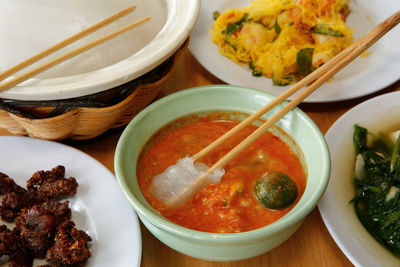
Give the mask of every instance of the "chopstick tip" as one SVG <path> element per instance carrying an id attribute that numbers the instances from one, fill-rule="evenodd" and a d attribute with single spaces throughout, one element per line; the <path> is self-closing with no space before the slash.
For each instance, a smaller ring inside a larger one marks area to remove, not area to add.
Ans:
<path id="1" fill-rule="evenodd" d="M 136 7 L 134 4 L 133 6 L 131 6 L 125 9 L 127 11 L 133 11 L 137 8 Z"/>

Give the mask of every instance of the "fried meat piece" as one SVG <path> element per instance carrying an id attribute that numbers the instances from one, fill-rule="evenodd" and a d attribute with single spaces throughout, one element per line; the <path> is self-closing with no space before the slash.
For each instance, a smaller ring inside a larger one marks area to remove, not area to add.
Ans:
<path id="1" fill-rule="evenodd" d="M 0 173 L 0 191 L 6 194 L 2 201 L 0 209 L 1 218 L 7 221 L 13 221 L 16 217 L 18 213 L 21 209 L 25 207 L 30 206 L 30 198 L 27 190 L 23 188 L 16 184 L 14 180 L 2 173 Z"/>
<path id="2" fill-rule="evenodd" d="M 71 177 L 69 178 L 63 178 L 41 186 L 35 189 L 35 192 L 30 196 L 36 203 L 68 196 L 74 196 L 77 191 L 78 184 L 75 178 Z"/>
<path id="3" fill-rule="evenodd" d="M 41 202 L 40 207 L 41 207 L 43 212 L 49 214 L 51 214 L 55 218 L 57 226 L 64 222 L 65 221 L 70 219 L 71 217 L 71 210 L 69 207 L 69 201 L 60 202 L 54 201 L 50 201 L 42 203 Z"/>
<path id="4" fill-rule="evenodd" d="M 49 171 L 43 171 L 43 170 L 35 172 L 32 176 L 27 182 L 27 189 L 34 203 L 38 203 L 62 197 L 71 196 L 75 195 L 77 190 L 78 184 L 74 177 L 65 178 L 65 167 L 60 165 L 59 165 Z"/>
<path id="5" fill-rule="evenodd" d="M 55 242 L 53 246 L 47 251 L 46 257 L 46 261 L 52 263 L 57 267 L 76 266 L 82 266 L 90 255 L 90 252 L 88 248 L 88 243 L 93 239 L 83 231 L 75 228 L 75 224 L 71 221 L 66 221 L 57 228 L 57 232 L 55 238 Z"/>
<path id="6" fill-rule="evenodd" d="M 26 254 L 23 250 L 19 249 L 16 252 L 11 255 L 9 260 L 8 261 L 8 266 L 11 267 L 31 267 L 33 264 L 33 260 L 35 259 L 31 256 Z"/>
<path id="7" fill-rule="evenodd" d="M 18 247 L 18 236 L 16 232 L 9 229 L 8 229 L 6 225 L 1 225 L 0 228 L 0 257 L 4 255 L 11 255 L 17 251 Z"/>
<path id="8" fill-rule="evenodd" d="M 27 188 L 29 193 L 34 193 L 35 190 L 38 186 L 47 184 L 58 180 L 64 178 L 65 174 L 65 167 L 61 165 L 58 165 L 51 170 L 49 171 L 45 171 L 43 170 L 35 172 L 32 176 L 27 182 Z"/>
<path id="9" fill-rule="evenodd" d="M 75 224 L 71 220 L 71 210 L 69 206 L 69 201 L 57 202 L 60 198 L 76 195 L 78 184 L 74 177 L 65 178 L 65 168 L 60 165 L 49 171 L 36 171 L 27 182 L 27 190 L 18 185 L 8 176 L 0 171 L 0 194 L 5 194 L 0 206 L 0 213 L 3 219 L 11 221 L 15 219 L 15 229 L 9 230 L 6 225 L 0 226 L 0 257 L 7 254 L 10 258 L 8 264 L 13 267 L 29 267 L 33 265 L 34 258 L 44 258 L 54 266 L 83 266 L 90 254 L 88 247 L 91 237 L 84 232 L 75 228 Z"/>
<path id="10" fill-rule="evenodd" d="M 4 197 L 2 201 L 0 209 L 1 218 L 7 221 L 12 221 L 16 218 L 18 214 L 23 208 L 28 207 L 31 205 L 31 200 L 27 192 L 25 193 L 20 193 L 10 192 L 12 193 L 7 193 Z"/>
<path id="11" fill-rule="evenodd" d="M 68 205 L 68 200 L 62 203 L 54 202 L 47 202 L 35 205 L 29 208 L 22 209 L 16 220 L 16 229 L 19 235 L 22 247 L 32 256 L 38 258 L 43 258 L 46 254 L 47 249 L 52 245 L 54 234 L 56 227 L 64 221 L 70 219 L 71 215 L 71 211 Z"/>
<path id="12" fill-rule="evenodd" d="M 14 180 L 9 177 L 9 176 L 5 174 L 0 172 L 0 192 L 1 194 L 5 194 L 13 192 L 16 193 L 25 193 L 26 191 L 24 188 L 16 184 Z"/>

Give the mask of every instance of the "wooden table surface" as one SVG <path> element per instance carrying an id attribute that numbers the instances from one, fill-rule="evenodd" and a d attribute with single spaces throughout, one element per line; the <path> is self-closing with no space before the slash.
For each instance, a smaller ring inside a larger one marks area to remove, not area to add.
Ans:
<path id="1" fill-rule="evenodd" d="M 351 262 L 344 255 L 331 237 L 324 224 L 317 207 L 307 217 L 303 224 L 295 234 L 283 244 L 269 252 L 254 258 L 236 262 L 226 262 L 222 263 L 205 261 L 186 256 L 169 248 L 155 238 L 145 227 L 141 224 L 142 240 L 142 267 L 163 266 L 278 266 L 352 266 Z M 216 78 L 201 66 L 189 52 L 185 51 L 179 59 L 173 70 L 172 74 L 161 91 L 157 98 L 160 98 L 171 93 L 191 87 L 212 84 L 222 84 L 223 82 Z M 309 115 L 319 127 L 324 135 L 329 128 L 341 115 L 354 106 L 377 95 L 400 90 L 400 80 L 394 84 L 372 95 L 352 100 L 330 103 L 319 103 L 301 104 L 300 108 Z M 66 140 L 61 142 L 87 153 L 101 162 L 110 170 L 114 171 L 113 162 L 116 144 L 123 129 L 112 130 L 101 136 L 91 140 L 81 141 Z M 5 130 L 0 128 L 0 135 L 11 135 Z M 122 258 L 123 255 L 116 255 Z"/>

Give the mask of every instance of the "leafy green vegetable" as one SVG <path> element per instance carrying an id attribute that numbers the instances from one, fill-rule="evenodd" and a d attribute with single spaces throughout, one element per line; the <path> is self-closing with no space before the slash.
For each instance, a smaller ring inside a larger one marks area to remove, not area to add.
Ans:
<path id="1" fill-rule="evenodd" d="M 216 20 L 218 20 L 216 19 L 220 16 L 220 12 L 216 11 L 214 11 L 213 14 L 213 19 Z"/>
<path id="2" fill-rule="evenodd" d="M 223 32 L 225 35 L 226 33 L 226 38 L 227 38 L 241 28 L 242 25 L 246 22 L 247 22 L 248 14 L 244 14 L 242 18 L 238 21 L 233 23 L 228 24 L 227 28 Z"/>
<path id="3" fill-rule="evenodd" d="M 276 19 L 274 26 L 275 31 L 277 35 L 279 35 L 281 31 L 281 29 L 279 25 L 277 20 Z"/>
<path id="4" fill-rule="evenodd" d="M 296 60 L 297 67 L 300 74 L 305 77 L 306 76 L 314 70 L 314 69 L 312 66 L 312 58 L 314 50 L 313 48 L 303 48 L 297 53 Z"/>
<path id="5" fill-rule="evenodd" d="M 344 37 L 344 36 L 340 31 L 334 30 L 327 24 L 318 24 L 314 26 L 309 30 L 313 33 L 326 35 L 338 37 Z"/>
<path id="6" fill-rule="evenodd" d="M 399 180 L 400 162 L 400 138 L 398 138 L 392 153 L 391 161 L 390 168 L 391 166 L 391 171 L 394 172 L 394 178 L 397 180 Z"/>
<path id="7" fill-rule="evenodd" d="M 249 63 L 249 67 L 251 70 L 255 70 L 255 66 L 253 62 L 251 60 Z"/>
<path id="8" fill-rule="evenodd" d="M 354 125 L 354 129 L 353 142 L 355 147 L 355 151 L 356 155 L 363 151 L 367 149 L 366 143 L 367 141 L 367 129 L 364 128 L 357 125 Z"/>
<path id="9" fill-rule="evenodd" d="M 226 39 L 224 39 L 224 42 L 228 45 L 232 47 L 236 52 L 237 49 L 238 48 Z"/>
<path id="10" fill-rule="evenodd" d="M 381 153 L 385 155 L 383 156 L 389 156 L 392 154 L 393 144 L 389 141 L 387 137 L 382 134 L 379 134 L 372 144 L 372 148 Z"/>
<path id="11" fill-rule="evenodd" d="M 254 70 L 253 72 L 252 70 L 252 75 L 255 77 L 261 77 L 263 73 L 262 72 L 261 70 Z"/>
<path id="12" fill-rule="evenodd" d="M 263 23 L 260 21 L 252 21 L 251 19 L 252 22 L 263 26 L 263 27 L 267 28 L 267 26 Z M 250 20 L 249 19 L 249 21 L 250 21 Z"/>
<path id="13" fill-rule="evenodd" d="M 355 124 L 354 129 L 353 141 L 356 153 L 356 156 L 361 155 L 364 161 L 365 177 L 361 179 L 354 177 L 354 184 L 356 188 L 356 194 L 352 201 L 354 204 L 355 211 L 360 221 L 376 240 L 391 251 L 395 255 L 400 257 L 400 202 L 399 198 L 400 186 L 399 176 L 400 166 L 400 136 L 397 140 L 395 144 L 391 143 L 387 137 L 382 134 L 375 136 L 371 146 L 367 145 L 367 137 L 368 133 L 367 129 Z"/>
<path id="14" fill-rule="evenodd" d="M 261 77 L 263 73 L 262 72 L 261 70 L 257 70 L 253 62 L 251 60 L 249 63 L 249 67 L 252 71 L 252 75 L 256 77 Z"/>
<path id="15" fill-rule="evenodd" d="M 272 80 L 274 85 L 282 86 L 286 86 L 291 84 L 295 81 L 295 77 L 294 74 L 289 74 L 284 77 L 279 78 L 275 76 L 273 76 Z"/>
<path id="16" fill-rule="evenodd" d="M 297 195 L 297 188 L 295 184 L 291 178 L 285 174 L 276 172 L 272 172 L 265 175 L 256 181 L 253 190 L 254 195 L 259 202 L 265 207 L 269 209 L 281 209 L 289 206 L 295 202 Z"/>

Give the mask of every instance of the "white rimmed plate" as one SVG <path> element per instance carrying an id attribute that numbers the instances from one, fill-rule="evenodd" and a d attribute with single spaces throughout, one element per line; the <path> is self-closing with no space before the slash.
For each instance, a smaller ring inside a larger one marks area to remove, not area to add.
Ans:
<path id="1" fill-rule="evenodd" d="M 134 12 L 104 28 L 48 57 L 40 63 L 61 55 L 71 50 L 123 27 L 140 18 L 151 16 L 152 20 L 122 35 L 65 62 L 34 77 L 7 91 L 0 92 L 0 98 L 5 98 L 21 100 L 43 100 L 71 98 L 100 92 L 122 84 L 141 76 L 157 66 L 173 54 L 183 43 L 187 38 L 198 16 L 200 5 L 200 0 L 89 0 L 82 1 L 78 0 L 42 0 L 38 2 L 29 0 L 2 0 L 0 4 L 0 72 L 18 63 L 92 25 L 132 5 L 138 6 Z"/>
<path id="2" fill-rule="evenodd" d="M 0 171 L 8 175 L 15 180 L 17 184 L 26 187 L 26 181 L 35 171 L 51 169 L 57 165 L 63 165 L 66 169 L 66 177 L 74 176 L 79 184 L 76 196 L 69 198 L 72 211 L 72 219 L 76 224 L 77 228 L 85 231 L 92 237 L 93 241 L 89 243 L 92 254 L 85 266 L 113 266 L 117 267 L 132 266 L 140 266 L 141 258 L 141 237 L 139 223 L 136 215 L 120 190 L 116 180 L 112 173 L 100 163 L 88 155 L 74 148 L 54 142 L 24 137 L 15 137 L 1 136 L 0 141 L 1 152 L 0 157 Z"/>
<path id="3" fill-rule="evenodd" d="M 338 245 L 351 262 L 357 266 L 400 266 L 400 259 L 394 256 L 374 239 L 361 224 L 356 215 L 353 206 L 349 201 L 354 197 L 355 193 L 352 177 L 354 162 L 354 149 L 352 141 L 354 126 L 355 123 L 367 128 L 372 133 L 395 128 L 400 129 L 400 92 L 395 92 L 382 95 L 371 99 L 358 105 L 346 113 L 334 123 L 325 135 L 330 151 L 332 160 L 332 164 L 330 181 L 325 193 L 318 206 L 323 219 L 330 233 Z"/>
<path id="4" fill-rule="evenodd" d="M 397 81 L 400 77 L 400 46 L 396 45 L 400 42 L 400 27 L 396 27 L 368 50 L 372 53 L 366 57 L 358 58 L 336 74 L 333 80 L 323 85 L 315 92 L 302 102 L 329 102 L 355 98 L 375 92 Z M 222 12 L 230 8 L 249 5 L 249 0 L 221 0 L 219 1 L 203 1 L 200 12 L 199 18 L 191 34 L 190 50 L 198 61 L 210 72 L 226 83 L 245 86 L 266 91 L 277 95 L 283 92 L 287 87 L 273 86 L 271 79 L 264 77 L 253 77 L 250 70 L 245 66 L 239 66 L 227 58 L 219 54 L 217 47 L 211 40 L 209 31 L 213 24 L 212 16 L 214 11 Z M 350 6 L 352 11 L 347 20 L 348 25 L 355 30 L 354 35 L 357 39 L 400 8 L 400 1 L 394 0 L 372 0 L 356 1 L 352 0 Z"/>

